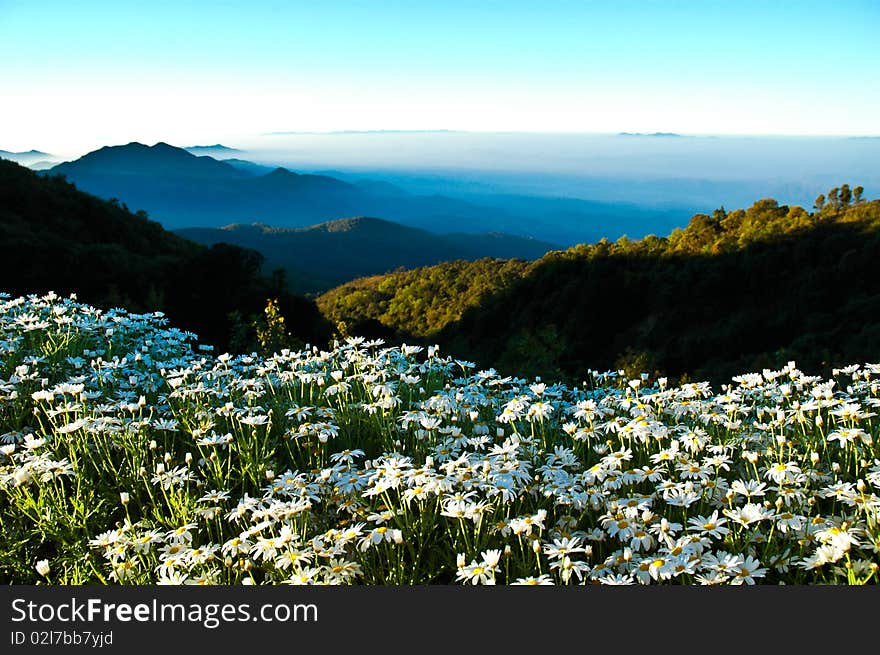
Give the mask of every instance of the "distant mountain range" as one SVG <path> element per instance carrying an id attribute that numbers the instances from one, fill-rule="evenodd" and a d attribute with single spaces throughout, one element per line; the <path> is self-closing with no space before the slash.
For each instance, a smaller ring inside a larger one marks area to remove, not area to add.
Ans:
<path id="1" fill-rule="evenodd" d="M 122 146 L 106 147 L 90 153 L 75 161 L 62 164 L 51 169 L 52 174 L 62 174 L 81 188 L 106 198 L 115 197 L 134 209 L 142 209 L 169 228 L 216 226 L 227 224 L 259 222 L 287 227 L 302 227 L 344 216 L 370 214 L 410 223 L 444 224 L 444 214 L 454 214 L 464 220 L 471 220 L 485 213 L 467 203 L 450 199 L 407 197 L 389 202 L 386 196 L 374 195 L 357 186 L 329 176 L 298 174 L 283 168 L 276 168 L 268 172 L 239 162 L 235 165 L 206 156 L 196 156 L 183 149 L 160 143 L 150 147 L 137 142 Z"/>
<path id="2" fill-rule="evenodd" d="M 265 258 L 265 269 L 284 268 L 291 288 L 296 293 L 321 292 L 355 278 L 389 272 L 401 268 L 410 268 L 455 260 L 476 260 L 484 257 L 533 260 L 558 247 L 551 243 L 497 233 L 440 235 L 377 218 L 356 217 L 331 221 L 303 228 L 274 228 L 263 224 L 231 225 L 221 228 L 179 228 L 176 233 L 190 240 L 207 245 L 225 242 L 260 252 Z"/>
<path id="3" fill-rule="evenodd" d="M 52 155 L 38 150 L 33 149 L 25 152 L 13 152 L 0 150 L 0 158 L 9 160 L 30 168 L 34 170 L 44 170 L 50 168 L 59 162 Z"/>
<path id="4" fill-rule="evenodd" d="M 223 156 L 242 152 L 241 150 L 220 144 L 215 144 L 213 145 L 202 145 L 190 146 L 183 148 L 187 151 L 193 154 L 200 155 Z"/>
<path id="5" fill-rule="evenodd" d="M 680 134 L 668 132 L 640 133 L 621 132 L 617 135 L 622 136 L 651 137 L 680 137 L 683 135 Z"/>
<path id="6" fill-rule="evenodd" d="M 488 195 L 483 199 L 467 200 L 441 195 L 415 195 L 381 180 L 344 181 L 329 175 L 299 174 L 283 168 L 271 168 L 236 157 L 226 157 L 231 151 L 219 144 L 222 160 L 160 142 L 151 147 L 137 142 L 121 146 L 106 147 L 49 169 L 51 174 L 62 174 L 81 189 L 107 199 L 116 198 L 133 210 L 144 210 L 168 229 L 259 223 L 297 229 L 347 216 L 372 216 L 437 233 L 461 232 L 470 234 L 492 232 L 522 236 L 567 245 L 626 234 L 635 237 L 650 233 L 662 234 L 686 221 L 686 215 L 622 205 L 618 206 L 581 200 L 531 197 L 526 202 Z"/>
<path id="7" fill-rule="evenodd" d="M 25 152 L 13 152 L 2 150 L 0 150 L 0 157 L 8 159 L 12 159 L 15 157 L 34 157 L 43 158 L 51 156 L 47 153 L 33 149 Z"/>

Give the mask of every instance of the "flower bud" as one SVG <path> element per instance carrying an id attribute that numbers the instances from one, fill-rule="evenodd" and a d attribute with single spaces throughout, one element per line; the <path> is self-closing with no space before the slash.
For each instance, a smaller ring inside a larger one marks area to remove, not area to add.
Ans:
<path id="1" fill-rule="evenodd" d="M 130 501 L 130 497 L 128 492 L 120 492 L 120 501 L 123 506 L 127 506 L 128 505 Z"/>

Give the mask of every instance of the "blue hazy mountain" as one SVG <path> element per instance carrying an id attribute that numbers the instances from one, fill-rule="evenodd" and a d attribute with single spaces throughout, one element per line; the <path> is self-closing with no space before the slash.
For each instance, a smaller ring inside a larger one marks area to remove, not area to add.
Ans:
<path id="1" fill-rule="evenodd" d="M 437 234 L 373 217 L 355 217 L 331 221 L 302 228 L 279 228 L 261 224 L 231 225 L 220 228 L 186 228 L 175 231 L 182 237 L 209 246 L 223 242 L 258 251 L 264 256 L 266 269 L 284 268 L 292 290 L 302 293 L 324 291 L 355 278 L 389 272 L 402 267 L 407 269 L 454 260 L 474 260 L 486 257 L 534 260 L 559 247 L 547 242 L 497 233 L 475 234 Z"/>
<path id="2" fill-rule="evenodd" d="M 183 149 L 161 142 L 150 147 L 140 143 L 133 142 L 123 146 L 108 146 L 89 153 L 74 161 L 60 164 L 53 169 L 53 173 L 62 173 L 68 176 L 118 177 L 134 180 L 141 176 L 146 177 L 215 180 L 227 181 L 246 177 L 244 173 L 227 164 L 208 156 L 196 156 Z"/>
<path id="3" fill-rule="evenodd" d="M 811 207 L 818 189 L 829 189 L 847 180 L 856 181 L 872 194 L 880 187 L 880 138 L 678 134 L 671 129 L 660 132 L 630 129 L 631 135 L 572 133 L 405 133 L 266 136 L 241 140 L 239 146 L 248 149 L 246 159 L 312 171 L 329 170 L 346 171 L 345 181 L 354 181 L 355 176 L 379 179 L 401 186 L 413 194 L 440 194 L 497 208 L 496 194 L 543 197 L 548 200 L 563 198 L 624 205 L 615 215 L 629 224 L 621 230 L 616 222 L 586 214 L 589 237 L 625 233 L 634 238 L 652 232 L 662 234 L 649 210 L 680 209 L 677 226 L 684 227 L 693 213 L 710 212 L 719 207 L 746 206 L 758 198 L 773 198 L 782 203 Z M 536 225 L 549 229 L 540 215 L 530 215 Z M 552 201 L 544 210 L 553 214 Z"/>
<path id="4" fill-rule="evenodd" d="M 276 167 L 259 164 L 239 158 L 222 158 L 221 160 L 237 169 L 255 176 L 268 174 L 273 171 Z"/>
<path id="5" fill-rule="evenodd" d="M 200 155 L 207 155 L 215 157 L 227 157 L 242 152 L 241 150 L 220 144 L 216 144 L 212 145 L 202 145 L 188 146 L 183 149 L 193 154 Z"/>
<path id="6" fill-rule="evenodd" d="M 200 156 L 162 142 L 150 147 L 137 142 L 121 146 L 108 146 L 52 168 L 50 174 L 62 174 L 81 189 L 104 198 L 116 198 L 133 210 L 143 210 L 168 229 L 260 223 L 282 227 L 304 227 L 348 216 L 372 216 L 438 233 L 462 232 L 472 234 L 495 232 L 528 237 L 563 245 L 627 235 L 636 238 L 650 233 L 665 234 L 673 227 L 686 224 L 690 209 L 673 211 L 567 199 L 484 195 L 467 200 L 438 193 L 418 194 L 406 193 L 400 186 L 374 179 L 344 180 L 329 175 L 296 173 L 285 168 L 261 169 L 259 164 L 221 161 L 206 155 Z"/>
<path id="7" fill-rule="evenodd" d="M 407 191 L 400 187 L 384 180 L 362 179 L 345 180 L 346 174 L 338 171 L 317 171 L 316 174 L 342 179 L 350 182 L 361 189 L 379 196 L 398 196 L 409 195 Z M 265 175 L 275 170 L 278 166 L 271 166 L 237 158 L 221 158 L 222 161 L 240 170 L 255 176 Z"/>
<path id="8" fill-rule="evenodd" d="M 15 152 L 0 150 L 0 157 L 12 160 L 15 158 L 25 158 L 30 157 L 43 158 L 52 156 L 47 153 L 33 149 L 32 150 L 21 152 Z"/>
<path id="9" fill-rule="evenodd" d="M 37 170 L 50 168 L 58 163 L 52 155 L 35 149 L 28 150 L 30 151 L 15 152 L 0 150 L 0 158 L 9 160 L 24 166 Z"/>
<path id="10" fill-rule="evenodd" d="M 209 156 L 198 156 L 165 143 L 148 146 L 137 142 L 125 145 L 105 147 L 53 168 L 50 173 L 61 174 L 84 190 L 106 198 L 115 197 L 133 209 L 142 209 L 168 229 L 189 226 L 218 226 L 232 222 L 269 221 L 288 226 L 310 225 L 317 220 L 355 214 L 362 195 L 355 186 L 324 176 L 300 176 L 284 169 L 275 169 L 264 175 L 257 175 Z"/>

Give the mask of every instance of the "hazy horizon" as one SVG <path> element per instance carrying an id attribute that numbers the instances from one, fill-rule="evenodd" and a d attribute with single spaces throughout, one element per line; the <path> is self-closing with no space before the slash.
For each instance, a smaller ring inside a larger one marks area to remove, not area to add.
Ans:
<path id="1" fill-rule="evenodd" d="M 394 183 L 411 193 L 477 197 L 487 194 L 556 197 L 708 211 L 719 206 L 742 206 L 764 197 L 774 197 L 783 203 L 810 206 L 816 195 L 842 183 L 864 186 L 868 197 L 880 190 L 880 139 L 844 137 L 744 136 L 627 136 L 616 134 L 481 133 L 462 131 L 384 131 L 257 135 L 170 144 L 179 147 L 222 145 L 236 149 L 232 152 L 207 152 L 217 159 L 238 158 L 269 166 L 283 166 L 300 173 L 323 173 L 350 180 L 373 179 Z"/>

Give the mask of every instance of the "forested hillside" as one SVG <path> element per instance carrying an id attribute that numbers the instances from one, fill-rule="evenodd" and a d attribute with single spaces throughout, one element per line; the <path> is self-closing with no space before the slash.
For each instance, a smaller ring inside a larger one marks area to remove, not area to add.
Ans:
<path id="1" fill-rule="evenodd" d="M 880 200 L 865 201 L 862 188 L 843 185 L 818 198 L 812 211 L 763 198 L 748 208 L 694 215 L 688 226 L 663 237 L 599 242 L 550 253 L 534 263 L 485 259 L 468 265 L 448 264 L 354 281 L 320 297 L 317 304 L 328 318 L 350 330 L 369 329 L 409 340 L 440 343 L 446 350 L 511 374 L 583 377 L 588 369 L 622 368 L 674 376 L 691 376 L 722 381 L 738 370 L 757 370 L 795 360 L 807 370 L 823 370 L 845 361 L 880 359 L 880 276 L 876 273 L 880 254 Z"/>
<path id="2" fill-rule="evenodd" d="M 168 232 L 141 212 L 134 214 L 119 202 L 106 201 L 82 192 L 59 176 L 41 176 L 11 161 L 0 159 L 0 290 L 14 295 L 53 292 L 63 295 L 74 293 L 84 302 L 138 312 L 162 311 L 180 328 L 196 332 L 203 342 L 222 349 L 255 345 L 251 316 L 261 316 L 269 298 L 276 298 L 293 335 L 302 341 L 324 341 L 329 334 L 313 302 L 288 293 L 283 278 L 271 279 L 260 274 L 261 256 L 256 252 L 224 244 L 207 248 Z"/>
<path id="3" fill-rule="evenodd" d="M 393 271 L 402 268 L 408 269 L 454 260 L 475 260 L 486 256 L 534 260 L 558 246 L 532 239 L 502 234 L 438 234 L 371 217 L 354 217 L 335 220 L 303 228 L 280 228 L 259 224 L 226 226 L 222 228 L 188 228 L 175 231 L 179 235 L 205 245 L 225 242 L 260 252 L 265 258 L 264 269 L 272 270 L 280 268 L 286 272 L 291 291 L 298 293 L 319 293 L 356 278 Z"/>

